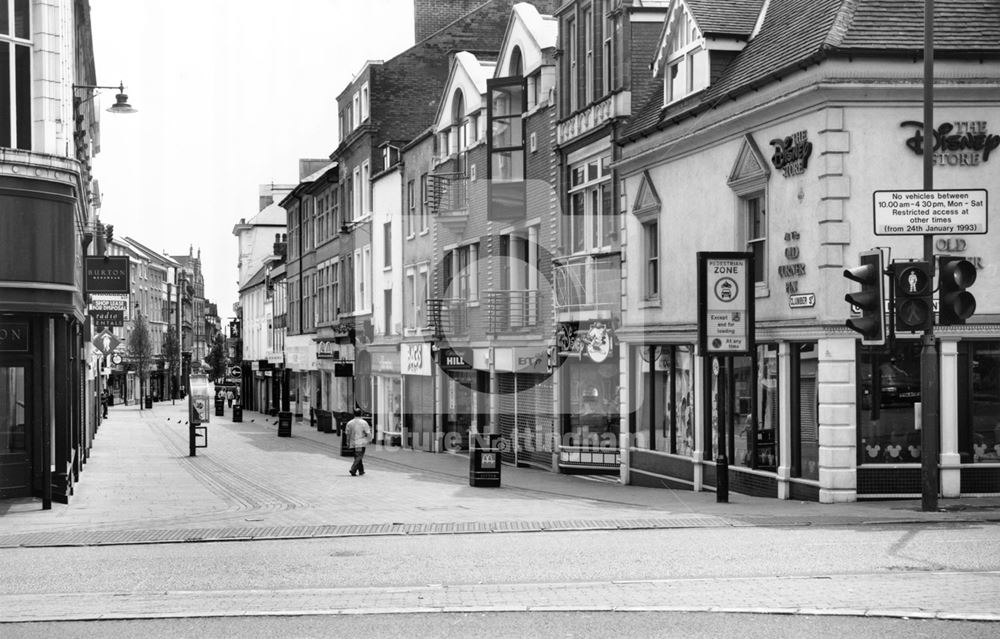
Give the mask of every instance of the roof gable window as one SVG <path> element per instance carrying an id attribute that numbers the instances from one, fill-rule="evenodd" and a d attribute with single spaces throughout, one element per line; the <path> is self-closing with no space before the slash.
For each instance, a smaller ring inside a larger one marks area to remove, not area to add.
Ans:
<path id="1" fill-rule="evenodd" d="M 688 10 L 685 2 L 677 2 L 667 18 L 660 52 L 656 62 L 656 74 L 662 73 L 664 85 L 664 106 L 677 101 L 702 90 L 708 86 L 710 69 L 708 55 L 704 37 Z"/>

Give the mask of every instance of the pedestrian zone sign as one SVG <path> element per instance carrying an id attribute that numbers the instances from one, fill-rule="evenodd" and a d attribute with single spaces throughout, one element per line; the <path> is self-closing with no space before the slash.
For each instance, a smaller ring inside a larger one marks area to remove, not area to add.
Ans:
<path id="1" fill-rule="evenodd" d="M 104 355 L 108 355 L 110 352 L 114 351 L 121 342 L 122 341 L 112 333 L 106 329 L 95 335 L 92 341 L 94 347 Z"/>

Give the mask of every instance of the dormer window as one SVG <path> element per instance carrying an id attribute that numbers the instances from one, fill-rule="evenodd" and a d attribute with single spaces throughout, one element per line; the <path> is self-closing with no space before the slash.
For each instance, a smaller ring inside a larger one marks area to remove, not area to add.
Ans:
<path id="1" fill-rule="evenodd" d="M 705 46 L 705 40 L 689 13 L 684 3 L 678 3 L 668 19 L 660 58 L 664 84 L 664 106 L 702 90 L 708 86 L 709 78 L 708 52 Z"/>

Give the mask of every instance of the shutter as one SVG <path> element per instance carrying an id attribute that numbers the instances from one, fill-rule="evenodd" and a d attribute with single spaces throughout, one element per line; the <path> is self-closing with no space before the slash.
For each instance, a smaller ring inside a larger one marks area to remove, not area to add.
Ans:
<path id="1" fill-rule="evenodd" d="M 497 420 L 499 425 L 499 431 L 503 439 L 506 440 L 507 446 L 501 453 L 502 462 L 510 463 L 517 463 L 516 448 L 516 432 L 517 428 L 516 417 L 516 396 L 514 392 L 516 388 L 515 374 L 510 373 L 497 373 L 497 383 L 499 395 Z"/>
<path id="2" fill-rule="evenodd" d="M 552 437 L 554 426 L 552 399 L 552 382 L 550 376 L 535 374 L 517 375 L 518 398 L 517 405 L 517 422 L 519 437 L 519 461 L 548 470 L 552 470 Z"/>

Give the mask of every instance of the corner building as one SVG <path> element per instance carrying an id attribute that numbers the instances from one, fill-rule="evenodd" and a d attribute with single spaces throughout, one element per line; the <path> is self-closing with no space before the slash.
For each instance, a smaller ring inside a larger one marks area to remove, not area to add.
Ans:
<path id="1" fill-rule="evenodd" d="M 714 491 L 719 429 L 725 428 L 730 490 L 754 495 L 832 503 L 861 499 L 920 496 L 919 334 L 898 332 L 884 347 L 866 347 L 844 323 L 852 312 L 843 295 L 854 289 L 842 272 L 859 264 L 859 252 L 882 246 L 887 262 L 923 258 L 922 236 L 874 235 L 873 192 L 922 190 L 923 122 L 923 3 L 882 0 L 779 0 L 732 3 L 731 12 L 703 2 L 672 1 L 654 55 L 655 93 L 619 133 L 621 156 L 615 166 L 621 181 L 625 227 L 621 362 L 629 399 L 625 478 L 634 484 Z M 963 256 L 977 266 L 976 313 L 964 325 L 938 326 L 940 383 L 940 491 L 943 497 L 1000 493 L 1000 299 L 995 283 L 1000 247 L 995 233 L 968 235 L 955 232 L 935 235 L 934 254 Z M 934 188 L 938 190 L 989 189 L 996 182 L 1000 128 L 999 13 L 986 3 L 957 0 L 935 2 Z M 707 357 L 697 350 L 697 252 L 734 251 L 752 253 L 756 351 L 749 357 Z M 996 218 L 997 204 L 990 199 L 987 217 Z"/>

